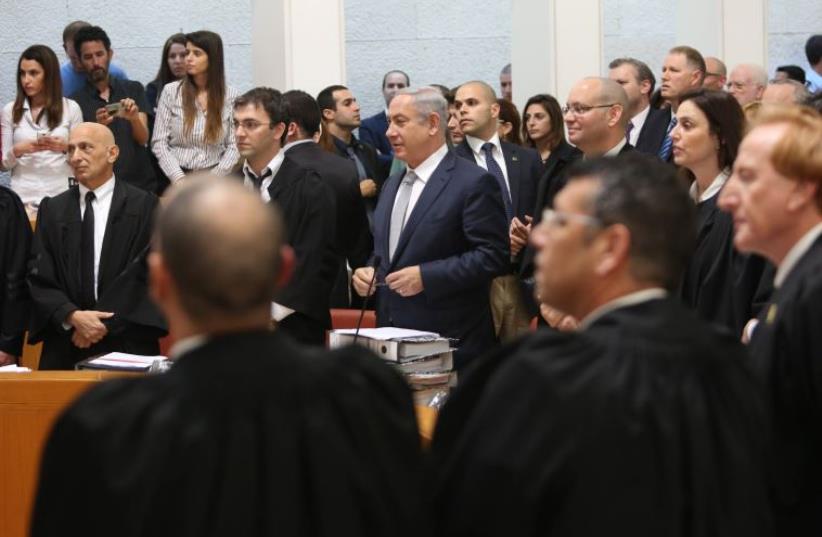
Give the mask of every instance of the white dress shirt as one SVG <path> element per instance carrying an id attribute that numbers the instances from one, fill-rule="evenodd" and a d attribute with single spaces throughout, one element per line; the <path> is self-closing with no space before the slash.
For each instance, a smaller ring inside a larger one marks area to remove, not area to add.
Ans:
<path id="1" fill-rule="evenodd" d="M 82 113 L 78 104 L 72 100 L 63 98 L 63 116 L 58 126 L 49 130 L 46 114 L 42 116 L 38 124 L 31 115 L 29 101 L 25 99 L 23 105 L 23 115 L 18 123 L 13 123 L 13 102 L 8 103 L 3 109 L 0 118 L 2 133 L 2 167 L 11 172 L 11 189 L 16 192 L 27 207 L 34 209 L 38 206 L 43 197 L 53 197 L 68 189 L 68 177 L 73 175 L 64 153 L 53 151 L 40 151 L 23 155 L 18 158 L 14 156 L 13 145 L 22 142 L 36 140 L 38 132 L 67 141 L 70 130 L 82 122 Z"/>
<path id="2" fill-rule="evenodd" d="M 267 170 L 272 171 L 270 175 L 264 179 L 261 185 L 260 194 L 262 200 L 268 204 L 271 200 L 270 195 L 268 190 L 280 168 L 284 159 L 285 151 L 294 145 L 298 142 L 287 145 L 279 151 L 266 167 L 262 168 L 261 175 L 265 174 Z M 280 321 L 295 312 L 295 310 L 272 301 L 271 311 L 272 319 Z M 246 160 L 243 166 L 244 180 L 244 184 L 251 189 L 255 188 L 253 181 L 250 178 L 251 171 Z"/>
<path id="3" fill-rule="evenodd" d="M 630 119 L 630 123 L 634 124 L 629 136 L 629 142 L 632 146 L 636 146 L 639 136 L 650 111 L 650 105 Z"/>
<path id="4" fill-rule="evenodd" d="M 778 268 L 774 280 L 774 287 L 779 288 L 799 261 L 808 251 L 822 233 L 822 222 L 812 228 L 798 241 L 794 245 L 789 251 Z"/>
<path id="5" fill-rule="evenodd" d="M 407 223 L 413 210 L 423 191 L 425 186 L 433 173 L 445 157 L 448 151 L 447 145 L 443 144 L 440 148 L 433 153 L 417 167 L 412 169 L 408 168 L 405 174 L 412 172 L 416 174 L 418 179 L 412 184 L 408 205 L 405 214 L 404 222 Z"/>
<path id="6" fill-rule="evenodd" d="M 487 170 L 487 165 L 485 157 L 485 151 L 481 148 L 485 143 L 489 143 L 493 144 L 492 156 L 502 170 L 508 194 L 509 200 L 511 191 L 507 168 L 499 137 L 496 132 L 488 142 L 472 136 L 466 135 L 465 138 L 473 153 L 476 163 L 483 168 Z"/>
<path id="7" fill-rule="evenodd" d="M 113 177 L 94 190 L 95 198 L 92 202 L 92 206 L 94 213 L 94 291 L 95 300 L 98 296 L 98 282 L 100 258 L 106 229 L 111 206 L 115 181 L 115 177 Z M 79 198 L 81 219 L 84 217 L 86 204 L 85 197 L 89 189 L 82 185 L 79 185 Z"/>
<path id="8" fill-rule="evenodd" d="M 717 195 L 731 174 L 729 169 L 725 169 L 719 173 L 719 174 L 705 190 L 698 197 L 697 194 L 698 186 L 696 180 L 691 184 L 689 192 L 691 199 L 697 204 L 705 201 Z"/>

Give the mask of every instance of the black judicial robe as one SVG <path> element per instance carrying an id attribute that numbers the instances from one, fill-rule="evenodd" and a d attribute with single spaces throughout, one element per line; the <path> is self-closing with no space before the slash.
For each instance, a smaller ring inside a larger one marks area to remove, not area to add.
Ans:
<path id="1" fill-rule="evenodd" d="M 0 350 L 19 357 L 22 351 L 23 335 L 25 331 L 29 308 L 29 294 L 26 282 L 27 261 L 29 257 L 32 233 L 28 217 L 20 198 L 10 189 L 0 186 Z"/>
<path id="2" fill-rule="evenodd" d="M 605 314 L 582 333 L 569 334 L 543 330 L 483 358 L 463 379 L 443 410 L 434 436 L 432 477 L 434 520 L 442 535 L 455 536 L 654 536 L 770 536 L 771 525 L 765 471 L 768 422 L 764 392 L 745 365 L 745 351 L 735 339 L 715 332 L 673 298 L 649 301 Z"/>
<path id="3" fill-rule="evenodd" d="M 72 332 L 64 329 L 62 324 L 69 313 L 79 308 L 81 287 L 80 280 L 81 226 L 79 188 L 75 186 L 52 198 L 44 198 L 40 206 L 32 250 L 32 258 L 28 281 L 32 298 L 32 313 L 29 342 L 44 342 L 39 369 L 71 369 L 77 361 L 96 355 L 116 351 L 150 355 L 159 353 L 158 339 L 167 333 L 165 320 L 148 297 L 146 260 L 157 197 L 116 178 L 101 252 L 98 279 L 98 297 L 94 310 L 115 312 L 114 317 L 104 320 L 109 332 L 101 341 L 87 349 L 79 349 L 71 343 Z"/>
<path id="4" fill-rule="evenodd" d="M 294 536 L 373 537 L 426 535 L 421 500 L 421 452 L 411 398 L 403 380 L 387 365 L 359 346 L 329 352 L 304 349 L 280 332 L 252 332 L 215 337 L 183 355 L 167 374 L 105 382 L 86 393 L 58 419 L 45 448 L 33 515 L 32 537 L 121 537 Z"/>
<path id="5" fill-rule="evenodd" d="M 740 338 L 744 327 L 750 319 L 755 318 L 772 293 L 773 278 L 775 271 L 773 265 L 760 256 L 742 254 L 735 249 L 733 243 L 734 230 L 732 217 L 717 207 L 718 194 L 697 204 L 697 219 L 698 227 L 696 247 L 683 276 L 680 294 L 685 304 L 695 310 L 701 318 L 724 327 Z"/>
<path id="6" fill-rule="evenodd" d="M 772 302 L 762 310 L 749 347 L 755 369 L 767 385 L 773 407 L 775 448 L 773 459 L 774 499 L 776 509 L 777 535 L 822 535 L 822 238 L 820 236 L 794 267 L 780 287 L 775 290 Z"/>

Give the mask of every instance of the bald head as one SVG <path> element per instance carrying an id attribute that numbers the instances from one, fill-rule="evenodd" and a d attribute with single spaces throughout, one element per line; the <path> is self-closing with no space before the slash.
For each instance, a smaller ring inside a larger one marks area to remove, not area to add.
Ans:
<path id="1" fill-rule="evenodd" d="M 497 124 L 499 116 L 499 106 L 494 88 L 482 81 L 471 81 L 463 84 L 456 91 L 454 103 L 460 123 L 461 130 L 465 134 L 486 141 L 490 140 L 497 131 Z"/>
<path id="2" fill-rule="evenodd" d="M 803 103 L 809 94 L 804 84 L 790 79 L 785 79 L 769 83 L 763 93 L 761 99 L 763 104 L 799 104 Z"/>
<path id="3" fill-rule="evenodd" d="M 616 146 L 625 136 L 625 128 L 629 118 L 626 112 L 628 104 L 627 94 L 620 84 L 608 78 L 590 77 L 581 80 L 574 85 L 569 94 L 567 101 L 568 112 L 564 116 L 570 141 L 580 149 L 588 157 L 601 156 Z"/>
<path id="4" fill-rule="evenodd" d="M 266 205 L 252 192 L 238 182 L 205 174 L 192 176 L 177 190 L 173 191 L 158 217 L 155 230 L 155 249 L 176 292 L 175 296 L 180 308 L 193 323 L 218 327 L 221 322 L 258 313 L 266 315 L 276 291 L 280 266 L 282 238 L 282 223 L 274 208 Z"/>
<path id="5" fill-rule="evenodd" d="M 706 69 L 703 85 L 703 88 L 717 91 L 721 91 L 724 89 L 727 78 L 727 69 L 724 63 L 718 58 L 708 56 L 704 58 Z"/>
<path id="6" fill-rule="evenodd" d="M 81 184 L 93 191 L 113 177 L 113 166 L 119 155 L 119 149 L 115 144 L 112 131 L 106 126 L 96 123 L 85 122 L 78 125 L 70 131 L 67 150 L 67 158 L 73 170 L 75 179 Z"/>

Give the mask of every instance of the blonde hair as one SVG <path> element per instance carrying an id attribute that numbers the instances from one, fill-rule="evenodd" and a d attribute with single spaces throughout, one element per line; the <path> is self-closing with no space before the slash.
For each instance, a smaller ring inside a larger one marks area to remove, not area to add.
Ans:
<path id="1" fill-rule="evenodd" d="M 775 170 L 784 176 L 813 183 L 817 186 L 816 200 L 818 208 L 822 211 L 822 150 L 822 116 L 810 107 L 798 106 L 766 105 L 761 108 L 754 123 L 753 128 L 770 125 L 785 125 L 785 131 L 771 151 L 770 160 Z"/>

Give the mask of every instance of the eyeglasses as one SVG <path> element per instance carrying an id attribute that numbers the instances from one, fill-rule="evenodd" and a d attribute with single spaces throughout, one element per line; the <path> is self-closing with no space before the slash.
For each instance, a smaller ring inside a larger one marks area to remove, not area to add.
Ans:
<path id="1" fill-rule="evenodd" d="M 265 124 L 255 120 L 250 120 L 236 121 L 236 120 L 232 122 L 232 125 L 235 130 L 242 127 L 244 131 L 249 132 L 253 131 L 257 129 L 261 126 Z M 270 127 L 274 126 L 273 123 L 266 124 Z"/>
<path id="2" fill-rule="evenodd" d="M 612 104 L 596 105 L 590 105 L 574 104 L 572 105 L 566 104 L 561 110 L 564 116 L 570 112 L 575 115 L 583 115 L 593 109 L 600 108 L 608 108 L 619 103 L 610 103 Z"/>
<path id="3" fill-rule="evenodd" d="M 576 213 L 570 213 L 558 211 L 551 209 L 544 209 L 542 213 L 542 222 L 553 227 L 564 227 L 568 225 L 571 220 L 577 220 L 591 227 L 602 227 L 602 222 L 598 218 L 588 215 Z"/>

